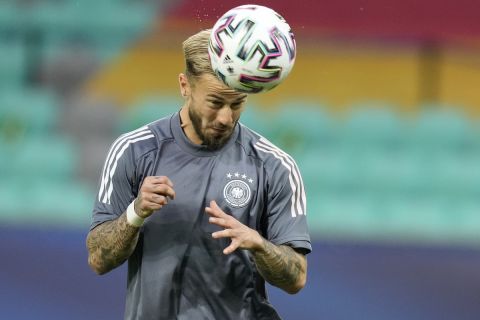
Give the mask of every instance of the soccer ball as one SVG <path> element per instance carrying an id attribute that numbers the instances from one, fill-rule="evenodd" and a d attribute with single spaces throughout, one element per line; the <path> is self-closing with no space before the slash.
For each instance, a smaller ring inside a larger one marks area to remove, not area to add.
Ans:
<path id="1" fill-rule="evenodd" d="M 244 5 L 234 8 L 225 13 L 215 24 L 211 32 L 208 50 L 212 67 L 218 78 L 228 86 L 240 92 L 257 93 L 269 90 L 281 83 L 290 72 L 294 64 L 296 53 L 296 43 L 290 27 L 283 17 L 270 8 L 257 5 Z"/>

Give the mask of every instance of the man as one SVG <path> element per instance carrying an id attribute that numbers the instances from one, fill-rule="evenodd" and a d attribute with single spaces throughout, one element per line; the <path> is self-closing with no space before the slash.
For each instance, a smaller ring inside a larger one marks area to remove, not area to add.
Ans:
<path id="1" fill-rule="evenodd" d="M 106 159 L 87 243 L 90 267 L 100 275 L 118 266 L 128 259 L 128 283 L 125 319 L 281 319 L 266 298 L 264 280 L 290 293 L 295 293 L 305 286 L 307 269 L 306 254 L 312 251 L 305 218 L 306 200 L 301 176 L 293 159 L 264 138 L 238 123 L 247 96 L 227 87 L 215 77 L 210 65 L 207 49 L 209 29 L 188 38 L 183 44 L 187 73 L 179 75 L 180 91 L 186 102 L 179 112 L 123 135 L 114 142 Z"/>

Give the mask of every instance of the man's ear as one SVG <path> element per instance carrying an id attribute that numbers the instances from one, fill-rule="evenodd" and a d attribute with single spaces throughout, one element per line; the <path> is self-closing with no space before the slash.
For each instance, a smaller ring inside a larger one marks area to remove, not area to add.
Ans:
<path id="1" fill-rule="evenodd" d="M 182 73 L 180 73 L 179 76 L 179 80 L 180 92 L 182 96 L 183 97 L 187 97 L 190 93 L 190 85 L 188 79 L 186 75 Z"/>

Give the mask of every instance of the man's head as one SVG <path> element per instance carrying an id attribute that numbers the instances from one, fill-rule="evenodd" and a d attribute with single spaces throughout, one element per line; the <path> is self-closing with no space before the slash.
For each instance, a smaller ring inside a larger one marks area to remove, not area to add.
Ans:
<path id="1" fill-rule="evenodd" d="M 184 53 L 186 64 L 186 72 L 179 75 L 180 92 L 185 99 L 185 104 L 182 109 L 181 116 L 185 133 L 192 142 L 205 145 L 211 149 L 218 149 L 227 142 L 234 130 L 244 106 L 247 96 L 228 87 L 217 78 L 211 67 L 208 51 L 208 45 L 210 30 L 204 30 L 187 39 L 183 44 Z"/>
<path id="2" fill-rule="evenodd" d="M 183 50 L 186 66 L 185 74 L 191 82 L 199 77 L 204 74 L 210 74 L 216 76 L 211 66 L 208 50 L 209 40 L 211 29 L 207 29 L 199 32 L 191 36 L 183 42 Z"/>

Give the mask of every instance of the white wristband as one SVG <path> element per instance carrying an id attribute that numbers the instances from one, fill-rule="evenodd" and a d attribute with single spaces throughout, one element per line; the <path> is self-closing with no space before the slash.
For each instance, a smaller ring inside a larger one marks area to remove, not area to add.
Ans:
<path id="1" fill-rule="evenodd" d="M 137 215 L 134 209 L 134 202 L 136 201 L 132 201 L 132 203 L 128 206 L 126 211 L 127 219 L 127 223 L 132 226 L 137 227 L 139 227 L 143 225 L 144 221 L 144 219 Z"/>

